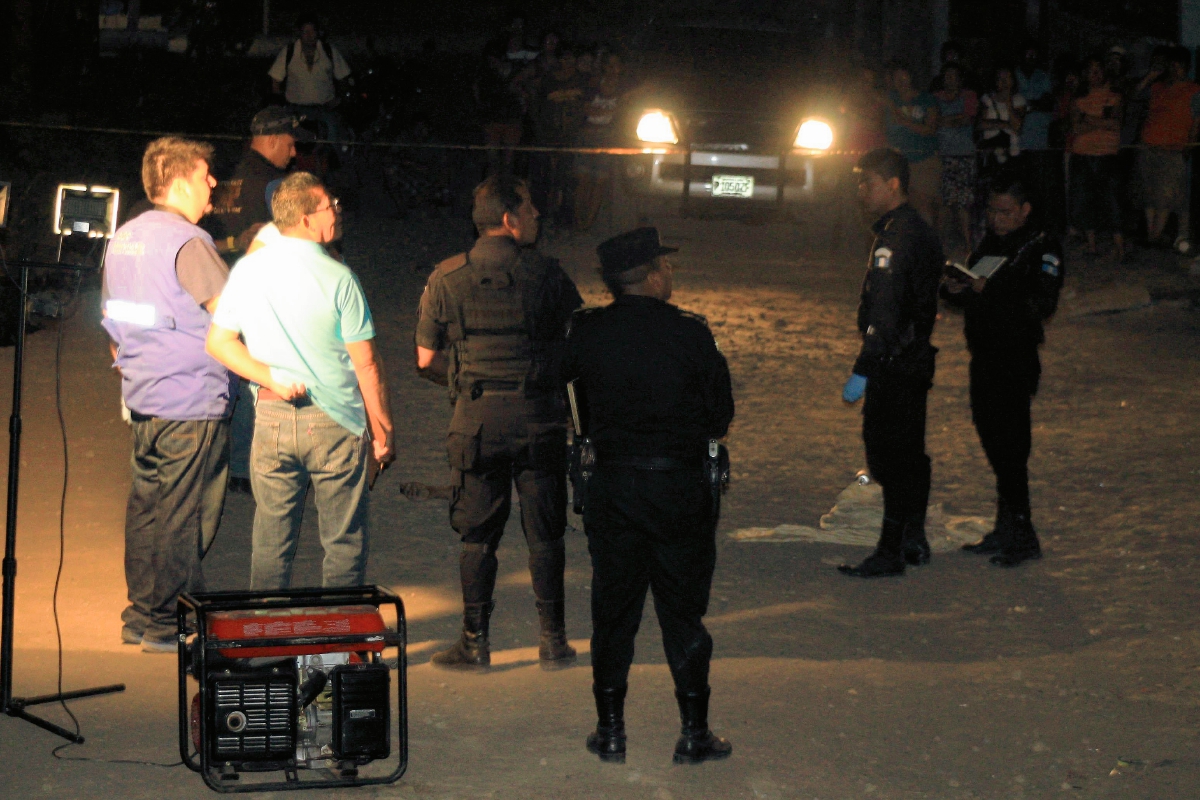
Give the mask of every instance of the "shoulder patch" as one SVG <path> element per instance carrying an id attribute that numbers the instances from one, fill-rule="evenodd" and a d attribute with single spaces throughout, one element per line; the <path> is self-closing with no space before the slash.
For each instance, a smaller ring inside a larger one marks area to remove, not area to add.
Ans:
<path id="1" fill-rule="evenodd" d="M 874 251 L 872 261 L 872 266 L 877 269 L 885 270 L 890 268 L 890 262 L 893 256 L 893 251 L 887 247 L 879 247 Z"/>
<path id="2" fill-rule="evenodd" d="M 687 310 L 679 309 L 679 312 L 682 317 L 696 321 L 708 328 L 708 322 L 706 317 L 704 316 Z"/>
<path id="3" fill-rule="evenodd" d="M 1060 271 L 1061 261 L 1058 256 L 1052 253 L 1046 253 L 1042 255 L 1041 271 L 1053 277 L 1057 277 Z"/>

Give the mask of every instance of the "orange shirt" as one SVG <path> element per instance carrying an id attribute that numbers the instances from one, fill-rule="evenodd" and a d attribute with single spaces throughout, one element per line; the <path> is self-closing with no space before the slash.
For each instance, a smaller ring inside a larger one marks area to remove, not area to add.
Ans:
<path id="1" fill-rule="evenodd" d="M 1106 113 L 1109 118 L 1114 118 L 1118 115 L 1121 104 L 1121 96 L 1107 87 L 1092 90 L 1086 95 L 1075 100 L 1074 107 L 1088 122 L 1095 123 L 1107 118 L 1105 109 L 1112 109 Z M 1072 139 L 1072 152 L 1076 154 L 1096 156 L 1117 154 L 1119 149 L 1119 125 L 1112 128 L 1077 132 Z"/>
<path id="2" fill-rule="evenodd" d="M 1155 83 L 1150 87 L 1150 101 L 1148 114 L 1142 130 L 1142 142 L 1148 145 L 1172 149 L 1183 149 L 1188 142 L 1193 121 L 1192 108 L 1192 98 L 1200 89 L 1200 84 L 1188 81 L 1181 81 L 1173 84 Z"/>

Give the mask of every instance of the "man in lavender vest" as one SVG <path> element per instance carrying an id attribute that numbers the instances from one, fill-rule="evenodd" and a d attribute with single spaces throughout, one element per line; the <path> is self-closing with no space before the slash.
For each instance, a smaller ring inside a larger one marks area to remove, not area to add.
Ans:
<path id="1" fill-rule="evenodd" d="M 175 601 L 180 592 L 204 591 L 201 560 L 215 536 L 223 508 L 229 457 L 229 417 L 236 378 L 205 353 L 205 336 L 229 272 L 209 237 L 196 223 L 210 210 L 212 146 L 202 143 L 168 137 L 151 142 L 143 157 L 141 180 L 154 208 L 121 225 L 108 245 L 102 296 L 105 327 L 122 384 L 123 399 L 131 413 L 133 434 L 132 483 L 127 505 L 125 567 L 130 606 L 123 613 L 122 641 L 152 653 L 176 652 Z"/>

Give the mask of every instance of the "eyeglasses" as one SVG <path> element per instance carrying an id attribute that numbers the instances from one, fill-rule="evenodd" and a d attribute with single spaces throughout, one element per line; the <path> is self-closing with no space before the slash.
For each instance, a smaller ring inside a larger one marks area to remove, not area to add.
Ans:
<path id="1" fill-rule="evenodd" d="M 340 214 L 341 209 L 340 202 L 337 198 L 330 198 L 328 206 L 316 210 L 309 215 L 310 216 L 329 210 L 332 210 L 335 214 Z"/>

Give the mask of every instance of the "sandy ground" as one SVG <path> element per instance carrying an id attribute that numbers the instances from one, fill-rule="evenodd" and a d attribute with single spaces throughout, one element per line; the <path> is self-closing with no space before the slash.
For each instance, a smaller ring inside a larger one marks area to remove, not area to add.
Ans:
<path id="1" fill-rule="evenodd" d="M 1195 309 L 1161 304 L 1128 314 L 1054 321 L 1044 353 L 1045 374 L 1034 412 L 1033 498 L 1046 559 L 1008 572 L 964 554 L 947 554 L 901 579 L 851 582 L 832 568 L 866 551 L 833 545 L 733 542 L 725 535 L 736 528 L 815 523 L 863 465 L 858 409 L 843 406 L 838 393 L 857 347 L 852 318 L 866 245 L 835 246 L 823 224 L 768 225 L 662 219 L 665 238 L 680 246 L 677 304 L 707 315 L 733 370 L 738 415 L 729 438 L 736 478 L 725 504 L 709 623 L 714 637 L 712 726 L 736 745 L 731 761 L 686 769 L 669 763 L 678 724 L 656 623 L 647 615 L 630 684 L 628 764 L 604 766 L 582 749 L 593 720 L 587 655 L 589 571 L 584 537 L 568 533 L 568 627 L 581 656 L 579 668 L 546 674 L 536 667 L 536 618 L 519 527 L 512 524 L 500 553 L 502 578 L 492 631 L 497 669 L 483 676 L 433 672 L 427 656 L 458 633 L 457 550 L 442 501 L 411 502 L 399 491 L 402 481 L 446 482 L 443 436 L 450 411 L 441 388 L 417 380 L 408 364 L 416 305 L 429 265 L 470 242 L 463 222 L 361 221 L 350 228 L 348 257 L 368 289 L 390 375 L 400 458 L 373 495 L 370 580 L 398 589 L 407 603 L 410 638 L 410 768 L 400 784 L 345 795 L 438 798 L 946 798 L 971 797 L 1190 798 L 1199 784 L 1200 596 L 1196 586 L 1200 426 L 1193 408 L 1200 391 L 1200 327 Z M 21 721 L 0 717 L 0 786 L 4 797 L 204 797 L 210 791 L 187 769 L 112 762 L 122 759 L 168 763 L 177 761 L 174 662 L 118 643 L 123 600 L 122 527 L 129 447 L 92 295 L 63 329 L 62 390 L 70 463 L 60 606 L 64 645 L 64 689 L 125 681 L 127 693 L 72 703 L 88 742 L 53 759 L 59 740 Z M 53 692 L 56 662 L 50 604 L 58 553 L 58 506 L 63 460 L 54 406 L 54 326 L 29 338 L 18 547 L 16 693 Z M 938 371 L 929 406 L 928 444 L 934 463 L 933 498 L 950 513 L 988 515 L 993 502 L 990 474 L 970 423 L 960 317 L 948 313 L 937 327 Z M 242 588 L 247 582 L 252 500 L 233 494 L 206 569 L 213 588 Z M 1131 266 L 1080 265 L 1068 282 L 1075 292 L 1115 281 L 1180 283 L 1178 264 L 1146 254 Z M 595 236 L 551 240 L 591 304 L 604 301 L 590 254 Z M 310 513 L 298 559 L 297 584 L 317 580 L 320 554 Z M 0 407 L 9 408 L 10 366 L 0 364 Z"/>

